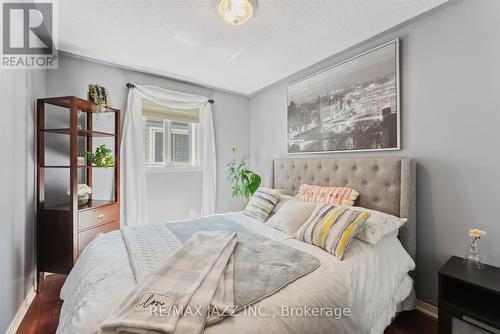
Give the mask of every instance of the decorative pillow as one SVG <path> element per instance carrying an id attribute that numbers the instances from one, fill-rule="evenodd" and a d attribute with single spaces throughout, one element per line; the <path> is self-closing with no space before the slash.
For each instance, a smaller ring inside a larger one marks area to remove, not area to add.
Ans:
<path id="1" fill-rule="evenodd" d="M 287 200 L 282 206 L 265 224 L 268 225 L 289 235 L 293 235 L 308 219 L 319 204 L 315 203 L 301 201 L 294 199 L 290 200 Z"/>
<path id="2" fill-rule="evenodd" d="M 297 198 L 303 201 L 312 202 L 332 204 L 341 205 L 353 205 L 359 194 L 356 190 L 346 187 L 324 187 L 313 185 L 306 184 L 302 184 L 299 188 L 296 198 Z"/>
<path id="3" fill-rule="evenodd" d="M 293 200 L 295 200 L 295 197 L 289 195 L 283 194 L 281 194 L 276 205 L 274 207 L 271 213 L 271 214 L 275 214 L 286 202 L 292 199 Z"/>
<path id="4" fill-rule="evenodd" d="M 347 249 L 352 239 L 371 214 L 369 212 L 331 205 L 325 204 L 320 204 L 314 211 L 309 219 L 300 228 L 295 234 L 294 237 L 299 240 L 319 247 L 333 254 L 337 259 L 342 260 Z"/>
<path id="5" fill-rule="evenodd" d="M 346 208 L 362 210 L 371 213 L 369 217 L 359 230 L 355 236 L 358 239 L 373 245 L 377 244 L 381 239 L 388 235 L 397 235 L 399 228 L 408 220 L 405 218 L 401 218 L 388 214 L 379 211 L 367 209 L 359 207 L 345 206 Z"/>
<path id="6" fill-rule="evenodd" d="M 251 197 L 243 212 L 244 214 L 257 219 L 263 222 L 265 222 L 276 204 L 281 194 L 280 190 L 259 187 L 255 193 Z"/>

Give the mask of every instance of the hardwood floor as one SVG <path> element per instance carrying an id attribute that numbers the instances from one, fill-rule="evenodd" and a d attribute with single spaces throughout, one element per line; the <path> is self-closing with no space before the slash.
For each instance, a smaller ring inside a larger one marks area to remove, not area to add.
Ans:
<path id="1" fill-rule="evenodd" d="M 60 275 L 54 274 L 46 277 L 43 288 L 40 293 L 36 296 L 21 324 L 16 334 L 51 334 L 55 333 L 58 323 L 62 302 L 59 298 L 59 292 L 66 278 L 66 275 Z M 437 334 L 437 322 L 433 319 L 418 311 L 414 311 L 404 312 L 400 313 L 393 323 L 385 330 L 384 334 Z"/>
<path id="2" fill-rule="evenodd" d="M 438 334 L 437 324 L 436 320 L 417 310 L 401 312 L 396 318 L 390 326 L 385 330 L 384 334 Z"/>
<path id="3" fill-rule="evenodd" d="M 54 274 L 46 277 L 43 284 L 43 289 L 35 297 L 26 314 L 17 331 L 20 334 L 48 334 L 55 333 L 58 324 L 60 311 L 63 303 L 59 298 L 59 293 L 67 276 L 63 275 Z"/>

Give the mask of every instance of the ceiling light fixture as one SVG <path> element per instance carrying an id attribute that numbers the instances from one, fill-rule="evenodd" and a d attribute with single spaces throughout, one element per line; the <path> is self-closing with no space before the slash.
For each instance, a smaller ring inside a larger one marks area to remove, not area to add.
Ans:
<path id="1" fill-rule="evenodd" d="M 257 0 L 220 0 L 218 7 L 218 11 L 220 16 L 228 23 L 234 25 L 240 25 L 249 20 L 252 16 L 257 7 Z"/>

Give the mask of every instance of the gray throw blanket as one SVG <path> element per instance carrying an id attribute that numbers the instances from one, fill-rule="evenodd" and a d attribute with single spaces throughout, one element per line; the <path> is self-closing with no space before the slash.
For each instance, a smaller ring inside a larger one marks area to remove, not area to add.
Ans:
<path id="1" fill-rule="evenodd" d="M 237 241 L 235 232 L 197 232 L 173 255 L 164 261 L 134 288 L 115 311 L 101 325 L 101 329 L 122 332 L 144 334 L 170 333 L 183 334 L 197 334 L 203 331 L 211 309 L 219 307 L 229 299 L 232 306 L 233 286 L 232 282 L 233 254 Z M 230 295 L 231 298 L 219 298 Z"/>
<path id="2" fill-rule="evenodd" d="M 293 281 L 311 272 L 320 266 L 320 262 L 313 256 L 250 231 L 234 221 L 224 216 L 217 215 L 196 219 L 164 224 L 132 227 L 122 229 L 122 234 L 128 249 L 131 263 L 137 281 L 141 280 L 158 267 L 164 261 L 170 257 L 191 237 L 197 232 L 204 231 L 224 231 L 236 233 L 238 241 L 233 254 L 234 258 L 233 288 L 234 296 L 234 305 L 240 310 L 245 307 L 275 293 Z M 213 322 L 209 320 L 209 325 Z"/>

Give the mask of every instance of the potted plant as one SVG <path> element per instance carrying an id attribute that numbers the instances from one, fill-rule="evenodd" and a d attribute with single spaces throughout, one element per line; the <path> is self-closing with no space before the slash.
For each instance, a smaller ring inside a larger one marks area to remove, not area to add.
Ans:
<path id="1" fill-rule="evenodd" d="M 87 161 L 93 165 L 99 167 L 107 168 L 109 167 L 113 167 L 115 163 L 113 158 L 111 154 L 111 149 L 107 147 L 105 146 L 107 145 L 101 145 L 96 149 L 95 153 L 90 152 L 92 151 L 87 151 L 86 153 Z"/>
<path id="2" fill-rule="evenodd" d="M 261 177 L 254 172 L 248 169 L 247 164 L 250 157 L 249 155 L 243 156 L 238 162 L 235 158 L 227 164 L 228 170 L 228 179 L 232 184 L 232 197 L 244 197 L 248 200 L 259 187 L 261 183 Z M 236 153 L 236 148 L 232 148 L 233 154 Z"/>
<path id="3" fill-rule="evenodd" d="M 106 111 L 111 104 L 108 90 L 103 86 L 99 84 L 95 83 L 88 85 L 88 90 L 87 97 L 90 102 L 96 104 L 97 108 L 96 112 L 102 112 Z"/>

